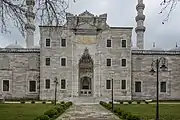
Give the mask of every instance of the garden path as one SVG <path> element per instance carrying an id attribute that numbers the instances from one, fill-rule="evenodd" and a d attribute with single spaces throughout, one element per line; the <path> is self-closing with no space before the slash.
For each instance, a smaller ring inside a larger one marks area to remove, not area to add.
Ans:
<path id="1" fill-rule="evenodd" d="M 82 104 L 80 105 L 74 105 L 72 106 L 64 113 L 58 118 L 56 119 L 59 120 L 118 120 L 120 119 L 111 112 L 105 109 L 105 108 L 98 104 Z"/>

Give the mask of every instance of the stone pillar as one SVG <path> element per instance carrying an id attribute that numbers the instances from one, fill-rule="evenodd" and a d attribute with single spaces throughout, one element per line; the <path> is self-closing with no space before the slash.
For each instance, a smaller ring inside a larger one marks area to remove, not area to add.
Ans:
<path id="1" fill-rule="evenodd" d="M 27 20 L 25 25 L 26 33 L 26 47 L 29 48 L 33 48 L 34 46 L 34 38 L 35 24 L 34 26 L 35 13 L 33 11 L 35 3 L 35 1 L 33 0 L 26 0 L 27 10 L 26 15 L 25 13 L 26 19 Z"/>
<path id="2" fill-rule="evenodd" d="M 138 5 L 136 6 L 137 14 L 136 19 L 135 17 L 137 24 L 137 28 L 136 26 L 135 31 L 137 35 L 137 47 L 140 49 L 144 49 L 144 35 L 145 29 L 146 29 L 144 25 L 145 15 L 143 13 L 145 6 L 143 3 L 143 0 L 138 0 Z"/>

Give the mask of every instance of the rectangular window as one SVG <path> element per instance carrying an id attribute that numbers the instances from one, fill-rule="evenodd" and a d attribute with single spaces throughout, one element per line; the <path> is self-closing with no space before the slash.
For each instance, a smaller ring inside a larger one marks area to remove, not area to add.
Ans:
<path id="1" fill-rule="evenodd" d="M 49 47 L 50 45 L 50 39 L 46 39 L 46 46 Z"/>
<path id="2" fill-rule="evenodd" d="M 111 66 L 111 59 L 106 59 L 107 66 Z"/>
<path id="3" fill-rule="evenodd" d="M 46 84 L 46 89 L 50 89 L 50 79 L 46 79 L 45 86 Z"/>
<path id="4" fill-rule="evenodd" d="M 126 59 L 122 59 L 122 66 L 125 67 L 126 65 Z"/>
<path id="5" fill-rule="evenodd" d="M 111 40 L 108 39 L 107 42 L 107 47 L 111 47 Z"/>
<path id="6" fill-rule="evenodd" d="M 62 47 L 66 47 L 66 39 L 61 39 L 61 45 Z"/>
<path id="7" fill-rule="evenodd" d="M 50 66 L 50 58 L 46 58 L 46 64 L 45 62 L 46 66 Z"/>
<path id="8" fill-rule="evenodd" d="M 61 66 L 66 66 L 66 58 L 61 58 Z"/>
<path id="9" fill-rule="evenodd" d="M 126 89 L 126 80 L 122 80 L 122 85 L 121 83 L 122 86 L 121 87 L 122 89 Z"/>
<path id="10" fill-rule="evenodd" d="M 36 92 L 36 81 L 29 81 L 29 91 L 32 92 Z"/>
<path id="11" fill-rule="evenodd" d="M 111 80 L 106 80 L 106 89 L 111 89 Z"/>
<path id="12" fill-rule="evenodd" d="M 135 92 L 141 92 L 141 82 L 135 82 Z"/>
<path id="13" fill-rule="evenodd" d="M 61 79 L 61 89 L 66 89 L 66 80 L 65 79 Z"/>
<path id="14" fill-rule="evenodd" d="M 125 48 L 126 46 L 126 40 L 122 40 L 122 47 Z"/>
<path id="15" fill-rule="evenodd" d="M 162 92 L 166 92 L 166 82 L 161 82 L 160 87 L 160 91 Z"/>
<path id="16" fill-rule="evenodd" d="M 3 80 L 3 91 L 9 91 L 9 80 Z"/>

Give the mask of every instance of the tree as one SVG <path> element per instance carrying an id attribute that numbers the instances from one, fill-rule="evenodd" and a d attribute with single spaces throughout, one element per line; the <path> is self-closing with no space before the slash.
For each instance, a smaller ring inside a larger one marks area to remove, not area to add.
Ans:
<path id="1" fill-rule="evenodd" d="M 169 18 L 172 12 L 176 7 L 177 4 L 180 0 L 161 0 L 163 1 L 159 4 L 162 6 L 162 10 L 161 8 L 160 14 L 161 14 L 166 10 L 168 9 L 168 13 L 166 17 L 164 19 L 162 23 L 163 24 L 167 21 L 168 21 Z"/>
<path id="2" fill-rule="evenodd" d="M 29 14 L 34 16 L 36 21 L 37 21 L 42 25 L 53 24 L 57 25 L 61 25 L 63 22 L 65 18 L 66 9 L 69 7 L 69 0 L 0 0 L 0 28 L 2 33 L 5 32 L 10 32 L 8 28 L 9 23 L 13 22 L 15 26 L 15 28 L 16 26 L 24 37 L 25 33 L 26 15 Z M 27 7 L 27 2 L 33 2 L 34 6 L 34 12 L 31 12 Z M 75 0 L 74 1 L 75 3 Z"/>

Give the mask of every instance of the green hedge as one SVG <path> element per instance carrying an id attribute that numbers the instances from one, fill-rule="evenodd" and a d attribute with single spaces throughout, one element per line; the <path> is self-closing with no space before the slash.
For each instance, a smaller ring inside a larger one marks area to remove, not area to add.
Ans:
<path id="1" fill-rule="evenodd" d="M 142 119 L 138 116 L 132 114 L 124 111 L 119 108 L 115 107 L 113 111 L 118 117 L 124 120 L 140 120 Z M 109 104 L 102 101 L 100 101 L 100 104 L 107 109 L 112 111 L 111 108 L 112 110 L 112 106 Z"/>
<path id="2" fill-rule="evenodd" d="M 63 104 L 58 104 L 53 108 L 46 111 L 45 111 L 43 115 L 39 116 L 33 120 L 54 120 L 55 119 L 63 113 L 66 111 L 64 110 L 67 110 L 72 104 L 72 102 L 65 102 L 67 103 L 63 102 Z"/>

